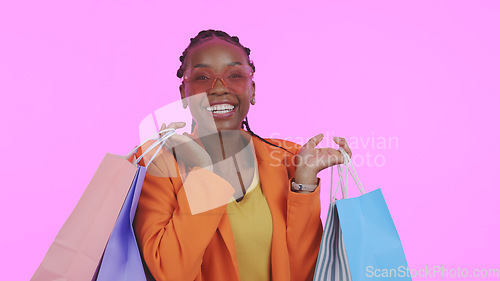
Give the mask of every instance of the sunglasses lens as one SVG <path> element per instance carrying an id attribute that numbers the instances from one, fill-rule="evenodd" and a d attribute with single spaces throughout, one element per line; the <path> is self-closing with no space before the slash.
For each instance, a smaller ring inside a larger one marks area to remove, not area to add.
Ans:
<path id="1" fill-rule="evenodd" d="M 223 85 L 238 93 L 245 90 L 252 78 L 252 69 L 246 65 L 241 65 L 237 66 L 227 66 L 222 73 L 218 75 L 210 68 L 194 68 L 186 72 L 184 79 L 189 85 L 194 93 L 201 93 L 210 90 L 214 84 L 214 80 L 218 78 L 222 79 Z"/>
<path id="2" fill-rule="evenodd" d="M 192 91 L 196 94 L 207 91 L 211 87 L 211 83 L 216 75 L 213 70 L 209 68 L 193 68 L 185 72 L 184 80 L 190 87 Z"/>

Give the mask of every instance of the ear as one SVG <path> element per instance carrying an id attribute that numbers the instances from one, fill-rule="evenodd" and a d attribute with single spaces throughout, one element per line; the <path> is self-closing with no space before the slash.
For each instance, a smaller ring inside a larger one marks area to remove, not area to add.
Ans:
<path id="1" fill-rule="evenodd" d="M 182 83 L 179 87 L 179 89 L 181 96 L 183 107 L 184 109 L 187 108 L 188 105 L 187 102 L 185 95 L 185 89 L 183 81 Z"/>
<path id="2" fill-rule="evenodd" d="M 252 91 L 251 100 L 254 99 L 255 99 L 255 83 L 256 82 L 252 81 Z M 253 104 L 255 104 L 254 102 Z"/>

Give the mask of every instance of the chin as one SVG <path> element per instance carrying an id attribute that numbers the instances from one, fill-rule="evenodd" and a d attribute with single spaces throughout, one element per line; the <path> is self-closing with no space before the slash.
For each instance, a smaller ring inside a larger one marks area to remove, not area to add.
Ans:
<path id="1" fill-rule="evenodd" d="M 241 127 L 241 122 L 234 122 L 234 120 L 216 120 L 215 123 L 216 126 L 219 131 L 226 130 L 235 130 L 239 131 Z"/>

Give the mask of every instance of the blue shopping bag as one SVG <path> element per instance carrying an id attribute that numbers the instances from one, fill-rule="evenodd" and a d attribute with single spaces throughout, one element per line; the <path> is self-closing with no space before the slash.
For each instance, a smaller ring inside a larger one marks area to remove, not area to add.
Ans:
<path id="1" fill-rule="evenodd" d="M 96 281 L 141 281 L 154 280 L 142 259 L 133 227 L 133 223 L 146 172 L 148 167 L 161 149 L 166 140 L 173 134 L 173 129 L 167 129 L 167 134 L 163 136 L 149 147 L 139 158 L 132 161 L 138 168 L 135 177 L 123 205 L 117 220 L 107 244 L 98 271 Z M 148 152 L 159 145 L 159 147 L 146 166 L 144 167 L 137 164 Z M 139 147 L 134 148 L 134 156 Z"/>
<path id="2" fill-rule="evenodd" d="M 406 259 L 400 239 L 380 188 L 366 194 L 347 154 L 341 147 L 340 149 L 345 160 L 344 165 L 338 165 L 339 181 L 337 188 L 341 187 L 343 199 L 338 200 L 330 195 L 330 203 L 317 261 L 313 281 L 335 280 L 348 281 L 381 280 L 411 280 Z M 354 198 L 347 198 L 347 174 L 348 170 L 353 177 L 362 195 Z M 352 171 L 348 168 L 350 163 Z M 344 170 L 346 174 L 344 179 Z"/>
<path id="3" fill-rule="evenodd" d="M 138 201 L 141 191 L 146 171 L 145 167 L 139 166 L 135 178 L 123 205 L 111 235 L 108 241 L 97 277 L 97 281 L 112 281 L 110 280 L 123 281 L 146 281 L 146 275 L 132 225 L 134 219 Z"/>

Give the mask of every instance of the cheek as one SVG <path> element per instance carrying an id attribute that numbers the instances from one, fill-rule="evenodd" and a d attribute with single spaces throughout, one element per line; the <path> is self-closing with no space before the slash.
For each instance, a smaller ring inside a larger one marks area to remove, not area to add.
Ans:
<path id="1" fill-rule="evenodd" d="M 208 106 L 208 102 L 206 93 L 194 94 L 187 94 L 186 92 L 186 98 L 188 106 L 189 109 L 193 118 L 198 121 L 207 117 L 203 115 L 203 106 Z"/>
<path id="2" fill-rule="evenodd" d="M 252 80 L 248 80 L 246 81 L 236 81 L 232 83 L 229 84 L 229 88 L 233 91 L 232 92 L 238 95 L 247 95 L 252 93 L 253 86 L 252 84 Z"/>
<path id="3" fill-rule="evenodd" d="M 240 97 L 240 104 L 239 109 L 242 115 L 246 115 L 249 112 L 251 104 L 250 102 L 251 96 L 251 92 L 248 92 L 241 96 Z"/>
<path id="4" fill-rule="evenodd" d="M 199 106 L 205 99 L 206 101 L 207 96 L 205 92 L 201 93 L 193 93 L 190 88 L 186 88 L 185 97 L 189 105 L 197 105 Z"/>
<path id="5" fill-rule="evenodd" d="M 245 99 L 245 101 L 249 102 L 251 98 L 253 91 L 252 84 L 250 83 L 240 90 L 238 94 L 239 95 L 241 99 Z"/>
<path id="6" fill-rule="evenodd" d="M 187 86 L 186 86 L 185 90 L 185 94 L 186 98 L 193 99 L 197 99 L 195 98 L 199 95 L 195 93 L 194 93 L 193 89 L 191 87 Z"/>

